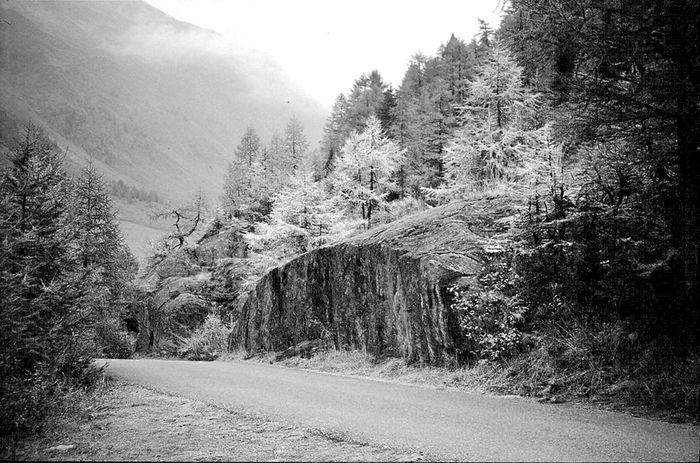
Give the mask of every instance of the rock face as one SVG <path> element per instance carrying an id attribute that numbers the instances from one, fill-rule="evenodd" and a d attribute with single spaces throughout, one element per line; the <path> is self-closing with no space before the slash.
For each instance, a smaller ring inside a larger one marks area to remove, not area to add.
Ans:
<path id="1" fill-rule="evenodd" d="M 476 288 L 483 255 L 494 243 L 493 236 L 504 231 L 516 213 L 515 205 L 503 198 L 493 197 L 456 202 L 404 218 L 390 224 L 381 226 L 337 244 L 322 247 L 304 254 L 264 275 L 253 290 L 240 302 L 237 327 L 232 334 L 234 343 L 252 353 L 259 351 L 281 351 L 305 341 L 319 339 L 338 348 L 345 347 L 360 349 L 379 355 L 403 356 L 407 361 L 428 364 L 454 363 L 456 318 L 451 314 L 447 287 L 457 280 Z"/>
<path id="2" fill-rule="evenodd" d="M 195 247 L 175 250 L 157 262 L 152 262 L 147 272 L 138 282 L 144 296 L 137 310 L 136 319 L 138 323 L 137 351 L 144 352 L 172 354 L 177 353 L 180 341 L 202 325 L 208 314 L 214 311 L 225 312 L 233 309 L 233 302 L 237 297 L 245 275 L 250 273 L 250 265 L 245 257 L 247 252 L 238 226 L 210 229 Z"/>

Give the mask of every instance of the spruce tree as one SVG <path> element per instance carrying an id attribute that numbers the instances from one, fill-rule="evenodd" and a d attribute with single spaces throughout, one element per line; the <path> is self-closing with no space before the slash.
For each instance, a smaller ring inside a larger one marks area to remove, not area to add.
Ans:
<path id="1" fill-rule="evenodd" d="M 335 161 L 340 154 L 340 150 L 346 138 L 349 134 L 349 125 L 347 119 L 347 115 L 348 103 L 344 95 L 340 94 L 335 101 L 330 115 L 324 128 L 324 135 L 321 143 L 322 151 L 322 156 L 324 160 L 322 168 L 321 177 L 327 177 L 333 170 Z"/>
<path id="2" fill-rule="evenodd" d="M 83 335 L 91 327 L 91 319 L 80 301 L 85 289 L 78 255 L 75 251 L 77 240 L 67 211 L 71 185 L 62 169 L 62 158 L 38 128 L 30 125 L 26 129 L 23 139 L 16 142 L 9 153 L 11 164 L 0 179 L 0 274 L 0 293 L 2 312 L 0 319 L 0 344 L 2 348 L 0 363 L 2 432 L 18 429 L 39 418 L 52 391 L 63 382 L 83 377 L 94 351 Z"/>

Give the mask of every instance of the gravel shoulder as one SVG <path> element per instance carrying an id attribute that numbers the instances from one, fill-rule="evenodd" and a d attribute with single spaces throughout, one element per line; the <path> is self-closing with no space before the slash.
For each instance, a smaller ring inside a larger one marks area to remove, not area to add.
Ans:
<path id="1" fill-rule="evenodd" d="M 223 409 L 194 400 L 165 394 L 118 379 L 109 380 L 94 396 L 94 401 L 79 414 L 59 418 L 40 435 L 33 436 L 20 442 L 15 450 L 14 458 L 18 460 L 83 461 L 127 460 L 156 461 L 414 461 L 422 459 L 424 455 L 352 441 L 344 436 L 282 423 Z M 1 456 L 5 459 L 13 459 L 12 451 Z"/>

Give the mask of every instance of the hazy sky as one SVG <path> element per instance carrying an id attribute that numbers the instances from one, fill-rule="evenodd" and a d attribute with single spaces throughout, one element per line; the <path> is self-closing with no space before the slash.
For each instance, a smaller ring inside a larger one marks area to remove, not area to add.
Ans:
<path id="1" fill-rule="evenodd" d="M 427 55 L 435 55 L 440 44 L 446 42 L 452 33 L 468 42 L 478 31 L 478 17 L 487 20 L 493 27 L 497 26 L 502 0 L 151 0 L 145 1 L 179 20 L 217 31 L 249 52 L 265 52 L 280 64 L 294 82 L 319 100 L 322 105 L 330 109 L 337 94 L 347 92 L 355 80 L 363 73 L 378 69 L 385 80 L 398 87 L 412 55 L 419 51 Z"/>

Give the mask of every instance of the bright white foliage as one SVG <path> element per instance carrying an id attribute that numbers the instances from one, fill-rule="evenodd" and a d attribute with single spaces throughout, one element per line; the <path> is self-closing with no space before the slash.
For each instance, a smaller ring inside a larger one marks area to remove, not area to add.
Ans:
<path id="1" fill-rule="evenodd" d="M 341 157 L 337 160 L 336 168 L 331 178 L 334 190 L 352 213 L 362 209 L 362 218 L 369 221 L 373 210 L 378 211 L 386 202 L 386 196 L 394 185 L 390 182 L 390 177 L 404 159 L 404 151 L 383 133 L 380 122 L 375 116 L 371 116 L 368 120 L 366 127 L 361 133 L 354 132 L 345 143 L 341 151 Z"/>
<path id="2" fill-rule="evenodd" d="M 269 223 L 263 222 L 256 224 L 255 232 L 246 234 L 245 238 L 252 250 L 256 252 L 264 252 L 270 257 L 279 260 L 301 253 L 327 242 L 335 232 L 333 228 L 335 223 L 340 221 L 343 214 L 337 207 L 333 199 L 326 192 L 322 183 L 311 181 L 312 174 L 309 173 L 292 177 L 289 186 L 273 196 L 273 206 Z"/>
<path id="3" fill-rule="evenodd" d="M 491 49 L 491 54 L 481 68 L 477 77 L 469 86 L 468 97 L 460 108 L 462 127 L 456 131 L 454 139 L 446 148 L 444 159 L 446 167 L 447 187 L 437 194 L 482 190 L 499 186 L 509 189 L 520 189 L 532 184 L 535 173 L 531 169 L 539 170 L 546 161 L 551 145 L 548 128 L 535 129 L 534 118 L 538 109 L 538 96 L 530 91 L 522 82 L 522 70 L 506 47 L 498 43 Z"/>

